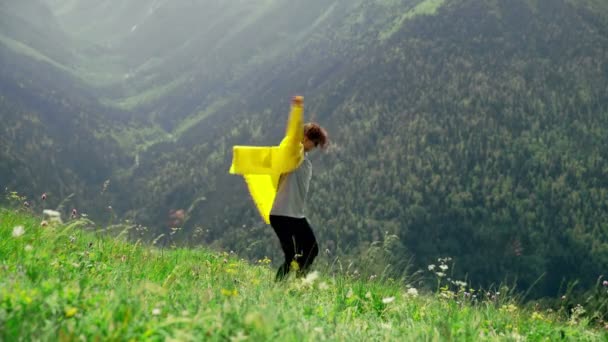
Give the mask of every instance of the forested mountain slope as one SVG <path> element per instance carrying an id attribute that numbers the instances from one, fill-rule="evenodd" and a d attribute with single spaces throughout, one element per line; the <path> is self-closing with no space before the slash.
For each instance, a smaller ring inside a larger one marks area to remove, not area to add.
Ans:
<path id="1" fill-rule="evenodd" d="M 251 257 L 277 254 L 271 230 L 259 220 L 241 179 L 227 174 L 233 144 L 277 144 L 284 128 L 290 95 L 305 95 L 306 115 L 327 127 L 334 143 L 330 152 L 313 156 L 314 174 L 308 212 L 323 249 L 334 255 L 364 256 L 372 241 L 384 240 L 393 271 L 399 273 L 411 256 L 416 268 L 424 268 L 438 257 L 451 256 L 456 262 L 455 275 L 485 285 L 516 278 L 521 289 L 527 289 L 543 275 L 532 291 L 536 295 L 555 295 L 564 280 L 580 279 L 584 287 L 594 282 L 608 263 L 607 191 L 608 69 L 608 25 L 606 7 L 601 1 L 492 1 L 488 0 L 364 1 L 243 1 L 239 7 L 217 2 L 129 2 L 114 9 L 103 1 L 87 7 L 78 2 L 48 1 L 64 30 L 78 43 L 75 72 L 110 112 L 128 111 L 129 123 L 96 130 L 104 141 L 119 141 L 117 155 L 103 153 L 102 163 L 113 183 L 103 200 L 121 214 L 177 241 L 213 243 Z M 182 230 L 171 236 L 169 212 L 182 208 L 186 214 Z M 103 20 L 82 24 L 97 13 Z M 96 60 L 103 61 L 88 69 L 81 66 Z"/>

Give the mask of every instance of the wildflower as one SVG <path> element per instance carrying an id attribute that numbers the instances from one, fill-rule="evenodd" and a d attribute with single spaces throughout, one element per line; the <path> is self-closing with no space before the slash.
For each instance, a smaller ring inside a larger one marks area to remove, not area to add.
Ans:
<path id="1" fill-rule="evenodd" d="M 442 263 L 439 267 L 442 271 L 446 271 L 449 267 L 447 265 L 443 264 Z"/>
<path id="2" fill-rule="evenodd" d="M 319 275 L 320 274 L 316 271 L 309 273 L 303 281 L 304 284 L 307 285 L 312 285 L 317 278 L 318 280 Z"/>
<path id="3" fill-rule="evenodd" d="M 61 218 L 61 214 L 57 211 L 52 210 L 48 209 L 44 209 L 43 212 L 44 217 L 48 219 L 49 222 L 53 223 L 57 223 L 61 224 L 62 222 Z"/>
<path id="4" fill-rule="evenodd" d="M 221 290 L 221 294 L 227 297 L 236 296 L 238 295 L 237 289 L 229 290 L 222 288 Z"/>
<path id="5" fill-rule="evenodd" d="M 603 286 L 608 287 L 608 280 L 604 280 L 602 284 Z"/>
<path id="6" fill-rule="evenodd" d="M 395 297 L 386 297 L 388 298 L 383 298 L 382 301 L 384 304 L 388 304 L 394 301 L 395 299 Z"/>
<path id="7" fill-rule="evenodd" d="M 24 208 L 25 207 L 29 207 L 30 206 L 29 202 L 25 201 L 23 203 Z"/>
<path id="8" fill-rule="evenodd" d="M 371 275 L 369 278 L 369 280 L 373 280 L 376 279 L 377 276 L 374 274 L 375 275 Z"/>
<path id="9" fill-rule="evenodd" d="M 25 251 L 29 252 L 33 250 L 33 247 L 29 244 L 25 246 L 24 249 Z"/>
<path id="10" fill-rule="evenodd" d="M 503 305 L 500 310 L 502 311 L 506 311 L 507 312 L 512 313 L 516 311 L 517 311 L 517 306 L 516 306 L 513 304 L 509 304 L 507 305 Z"/>
<path id="11" fill-rule="evenodd" d="M 455 295 L 453 291 L 446 290 L 442 290 L 440 294 L 438 295 L 442 298 L 446 299 L 450 299 L 454 298 Z"/>
<path id="12" fill-rule="evenodd" d="M 459 280 L 455 281 L 454 280 L 454 284 L 460 287 L 464 287 L 462 288 L 466 287 L 467 283 L 462 281 L 457 281 Z"/>
<path id="13" fill-rule="evenodd" d="M 445 275 L 446 274 L 442 272 L 438 272 L 435 274 L 439 277 L 444 277 Z"/>
<path id="14" fill-rule="evenodd" d="M 433 264 L 429 265 L 428 264 L 428 269 L 429 271 L 433 271 L 434 270 L 436 266 Z"/>
<path id="15" fill-rule="evenodd" d="M 21 236 L 25 233 L 25 230 L 23 226 L 16 226 L 13 228 L 12 235 L 13 237 L 17 238 Z"/>
<path id="16" fill-rule="evenodd" d="M 271 259 L 267 257 L 263 257 L 265 258 L 258 260 L 258 263 L 267 265 L 271 263 Z"/>
<path id="17" fill-rule="evenodd" d="M 159 316 L 161 314 L 161 310 L 158 308 L 154 308 L 152 311 L 152 315 L 157 316 Z"/>
<path id="18" fill-rule="evenodd" d="M 418 292 L 416 288 L 409 288 L 407 291 L 407 295 L 412 297 L 416 297 L 418 296 Z"/>
<path id="19" fill-rule="evenodd" d="M 368 291 L 365 296 L 365 298 L 370 299 L 372 298 L 372 296 L 371 292 Z"/>
<path id="20" fill-rule="evenodd" d="M 67 307 L 64 311 L 65 316 L 66 318 L 70 318 L 74 316 L 75 316 L 78 311 L 78 309 L 74 307 Z"/>

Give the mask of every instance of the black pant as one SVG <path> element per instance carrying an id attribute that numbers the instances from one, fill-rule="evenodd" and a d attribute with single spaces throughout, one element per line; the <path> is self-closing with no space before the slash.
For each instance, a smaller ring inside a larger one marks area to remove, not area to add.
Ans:
<path id="1" fill-rule="evenodd" d="M 292 260 L 299 265 L 297 275 L 304 276 L 308 271 L 319 251 L 316 239 L 312 230 L 306 218 L 297 218 L 282 216 L 270 215 L 270 222 L 279 240 L 285 256 L 285 261 L 279 268 L 276 275 L 276 280 L 280 281 L 290 272 Z"/>

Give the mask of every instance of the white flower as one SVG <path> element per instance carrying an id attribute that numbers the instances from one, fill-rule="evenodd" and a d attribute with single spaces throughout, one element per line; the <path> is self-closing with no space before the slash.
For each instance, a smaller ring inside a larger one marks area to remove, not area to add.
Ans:
<path id="1" fill-rule="evenodd" d="M 395 299 L 395 297 L 386 297 L 388 298 L 383 298 L 382 301 L 385 305 L 386 304 L 393 302 Z"/>
<path id="2" fill-rule="evenodd" d="M 448 266 L 444 264 L 440 265 L 439 267 L 442 271 L 446 271 L 448 268 Z"/>
<path id="3" fill-rule="evenodd" d="M 435 274 L 439 277 L 444 277 L 445 275 L 446 274 L 442 272 L 438 272 Z"/>
<path id="4" fill-rule="evenodd" d="M 43 210 L 43 215 L 45 219 L 46 220 L 50 223 L 55 223 L 62 224 L 61 214 L 60 212 L 48 209 L 44 209 L 46 210 Z"/>
<path id="5" fill-rule="evenodd" d="M 418 292 L 416 288 L 409 288 L 407 291 L 407 295 L 412 297 L 416 297 L 418 296 Z"/>
<path id="6" fill-rule="evenodd" d="M 428 264 L 428 269 L 429 271 L 433 271 L 434 270 L 436 266 L 433 264 L 429 265 Z"/>
<path id="7" fill-rule="evenodd" d="M 365 296 L 365 298 L 370 299 L 372 298 L 372 296 L 371 292 L 368 291 Z"/>
<path id="8" fill-rule="evenodd" d="M 24 247 L 25 251 L 26 251 L 28 252 L 33 250 L 33 247 L 29 244 Z"/>
<path id="9" fill-rule="evenodd" d="M 13 228 L 12 235 L 12 236 L 16 238 L 22 236 L 25 232 L 25 230 L 23 226 L 16 226 Z"/>
<path id="10" fill-rule="evenodd" d="M 159 308 L 155 308 L 152 310 L 152 314 L 155 316 L 157 316 L 161 314 L 161 310 Z"/>
<path id="11" fill-rule="evenodd" d="M 466 287 L 467 283 L 462 281 L 456 280 L 458 281 L 454 281 L 454 284 L 460 287 Z"/>
<path id="12" fill-rule="evenodd" d="M 316 271 L 309 273 L 303 281 L 304 284 L 307 285 L 312 285 L 317 278 L 318 280 L 319 275 L 320 274 Z"/>

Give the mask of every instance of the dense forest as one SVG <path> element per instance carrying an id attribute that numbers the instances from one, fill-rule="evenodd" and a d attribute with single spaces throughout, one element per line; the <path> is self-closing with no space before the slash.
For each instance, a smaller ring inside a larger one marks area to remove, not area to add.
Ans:
<path id="1" fill-rule="evenodd" d="M 7 4 L 0 6 L 0 88 L 0 112 L 3 123 L 0 133 L 0 186 L 24 194 L 40 207 L 39 194 L 49 192 L 48 207 L 65 203 L 65 211 L 76 206 L 100 224 L 127 219 L 139 225 L 132 233 L 136 239 L 145 225 L 148 239 L 167 245 L 176 244 L 204 244 L 234 251 L 246 258 L 279 257 L 276 237 L 257 215 L 241 178 L 227 174 L 233 144 L 276 145 L 284 130 L 290 95 L 304 94 L 306 119 L 318 121 L 329 130 L 333 145 L 327 152 L 312 154 L 313 174 L 308 212 L 326 262 L 353 259 L 360 272 L 396 276 L 437 263 L 438 257 L 451 257 L 455 264 L 451 276 L 481 286 L 511 281 L 534 297 L 558 295 L 568 281 L 578 280 L 582 289 L 591 287 L 608 266 L 608 8 L 602 1 L 530 0 L 273 1 L 241 2 L 240 6 L 219 1 L 128 2 L 114 9 L 105 1 L 89 4 L 60 0 L 48 0 L 26 7 Z M 23 12 L 22 18 L 54 15 L 56 20 L 6 21 Z M 63 44 L 47 44 L 59 38 Z"/>

